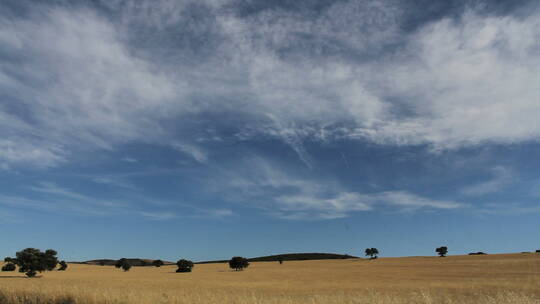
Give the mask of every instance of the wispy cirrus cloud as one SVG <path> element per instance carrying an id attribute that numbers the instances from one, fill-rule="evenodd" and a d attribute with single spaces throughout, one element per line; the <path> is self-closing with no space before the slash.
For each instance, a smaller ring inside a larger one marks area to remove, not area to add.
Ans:
<path id="1" fill-rule="evenodd" d="M 189 143 L 200 139 L 188 137 L 192 126 L 213 127 L 216 121 L 205 118 L 207 113 L 242 114 L 232 129 L 245 140 L 266 136 L 274 136 L 288 144 L 308 167 L 313 166 L 304 141 L 366 140 L 383 145 L 431 145 L 437 150 L 489 143 L 508 143 L 538 140 L 540 136 L 537 115 L 540 111 L 538 107 L 538 44 L 540 12 L 534 10 L 523 16 L 485 14 L 480 8 L 467 10 L 457 18 L 444 18 L 420 25 L 412 31 L 405 33 L 402 26 L 404 10 L 396 1 L 341 1 L 326 6 L 316 14 L 278 9 L 257 11 L 246 15 L 236 14 L 233 6 L 213 2 L 167 1 L 133 3 L 107 2 L 106 6 L 117 18 L 110 18 L 96 7 L 84 6 L 43 5 L 24 16 L 11 16 L 2 20 L 0 38 L 4 63 L 0 68 L 0 83 L 4 102 L 0 106 L 0 135 L 4 138 L 0 146 L 1 167 L 16 164 L 50 167 L 69 160 L 71 152 L 113 148 L 126 143 L 139 142 L 166 145 L 179 142 L 181 149 L 199 162 L 207 162 L 207 154 Z M 160 46 L 146 44 L 145 33 L 159 31 L 161 36 L 152 35 Z M 195 23 L 191 22 L 198 6 L 204 7 L 206 13 Z M 194 122 L 187 118 L 198 112 L 201 119 Z M 179 31 L 186 40 L 174 40 Z M 171 121 L 178 132 L 171 132 Z"/>
<path id="2" fill-rule="evenodd" d="M 319 179 L 299 177 L 287 172 L 275 164 L 271 164 L 261 159 L 251 159 L 246 162 L 246 168 L 251 168 L 247 171 L 243 170 L 235 174 L 226 174 L 222 178 L 228 182 L 222 181 L 218 184 L 225 184 L 226 189 L 219 188 L 213 190 L 217 193 L 224 193 L 230 201 L 261 209 L 272 216 L 285 219 L 304 220 L 318 220 L 342 218 L 348 217 L 357 212 L 385 211 L 396 212 L 420 212 L 426 210 L 457 210 L 470 207 L 469 204 L 449 200 L 433 199 L 402 190 L 393 190 L 374 192 L 369 192 L 349 188 L 332 179 Z M 216 184 L 215 179 L 210 182 Z"/>
<path id="3" fill-rule="evenodd" d="M 465 187 L 461 189 L 461 193 L 471 196 L 480 196 L 493 193 L 499 192 L 504 190 L 504 188 L 511 184 L 515 179 L 511 171 L 504 167 L 499 166 L 491 169 L 491 172 L 493 176 L 492 178 L 486 181 L 475 184 Z"/>

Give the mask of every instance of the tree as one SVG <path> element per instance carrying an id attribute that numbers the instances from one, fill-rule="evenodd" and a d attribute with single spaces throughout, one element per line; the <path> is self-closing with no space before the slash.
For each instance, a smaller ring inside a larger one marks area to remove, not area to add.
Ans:
<path id="1" fill-rule="evenodd" d="M 118 260 L 117 260 L 115 264 L 115 268 L 122 268 L 122 265 L 125 264 L 123 263 L 127 261 L 126 258 L 122 258 Z"/>
<path id="2" fill-rule="evenodd" d="M 16 265 L 14 263 L 10 262 L 6 264 L 1 268 L 1 271 L 15 271 L 16 269 Z"/>
<path id="3" fill-rule="evenodd" d="M 65 261 L 62 261 L 59 263 L 60 267 L 58 270 L 61 271 L 65 271 L 67 269 L 68 265 Z"/>
<path id="4" fill-rule="evenodd" d="M 19 272 L 23 272 L 29 277 L 33 277 L 39 272 L 47 271 L 52 270 L 57 266 L 58 260 L 56 256 L 57 252 L 51 249 L 42 252 L 38 249 L 34 248 L 27 248 L 23 250 L 16 253 L 16 258 L 9 258 L 8 260 L 19 267 Z"/>
<path id="5" fill-rule="evenodd" d="M 124 271 L 125 272 L 129 271 L 132 266 L 127 260 L 124 260 L 121 266 L 121 267 Z"/>
<path id="6" fill-rule="evenodd" d="M 445 246 L 441 246 L 443 247 L 439 247 L 435 250 L 439 255 L 441 257 L 445 257 L 448 252 L 448 248 Z"/>
<path id="7" fill-rule="evenodd" d="M 44 260 L 46 265 L 46 269 L 49 271 L 51 271 L 56 268 L 59 262 L 58 261 L 57 256 L 56 258 L 57 253 L 55 250 L 49 249 L 45 251 L 45 253 Z"/>
<path id="8" fill-rule="evenodd" d="M 179 268 L 175 271 L 178 273 L 183 272 L 191 272 L 194 265 L 192 261 L 183 259 L 179 259 L 176 264 L 178 267 Z"/>
<path id="9" fill-rule="evenodd" d="M 164 262 L 163 261 L 158 259 L 159 260 L 155 260 L 151 263 L 156 267 L 160 267 L 164 265 Z"/>
<path id="10" fill-rule="evenodd" d="M 242 257 L 237 256 L 230 259 L 229 264 L 230 268 L 235 270 L 236 271 L 241 271 L 249 266 L 249 263 L 247 259 Z"/>
<path id="11" fill-rule="evenodd" d="M 370 256 L 371 259 L 376 259 L 379 252 L 377 248 L 366 248 L 365 250 L 365 254 L 366 256 Z"/>

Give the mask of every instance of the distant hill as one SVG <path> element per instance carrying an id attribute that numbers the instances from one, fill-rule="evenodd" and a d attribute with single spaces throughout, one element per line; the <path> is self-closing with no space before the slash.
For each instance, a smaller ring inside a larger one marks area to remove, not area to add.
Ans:
<path id="1" fill-rule="evenodd" d="M 339 259 L 344 259 L 357 258 L 359 257 L 348 255 L 337 254 L 329 253 L 291 253 L 287 254 L 283 254 L 266 256 L 251 258 L 247 259 L 252 262 L 264 262 L 279 261 L 280 259 L 284 261 L 314 260 Z M 221 263 L 228 262 L 228 260 L 215 260 L 213 261 L 208 261 L 198 262 L 195 264 Z"/>
<path id="2" fill-rule="evenodd" d="M 247 259 L 252 262 L 267 262 L 283 260 L 284 261 L 313 260 L 340 259 L 358 258 L 355 256 L 338 254 L 328 253 L 291 253 L 287 254 L 282 254 L 258 257 Z M 114 266 L 117 260 L 109 259 L 96 259 L 83 262 L 79 264 L 97 265 L 110 266 Z M 153 259 L 127 258 L 127 261 L 133 266 L 152 266 Z M 230 261 L 228 260 L 214 260 L 212 261 L 207 261 L 197 262 L 194 264 L 223 263 Z M 168 261 L 163 261 L 165 265 L 173 265 L 176 263 Z"/>
<path id="3" fill-rule="evenodd" d="M 107 259 L 98 259 L 94 260 L 90 260 L 81 263 L 83 264 L 96 265 L 110 266 L 114 266 L 116 264 L 117 260 Z M 130 258 L 125 259 L 133 266 L 153 266 L 152 263 L 154 260 L 150 259 Z M 173 262 L 165 261 L 163 261 L 165 266 L 166 265 L 170 265 L 174 264 Z"/>

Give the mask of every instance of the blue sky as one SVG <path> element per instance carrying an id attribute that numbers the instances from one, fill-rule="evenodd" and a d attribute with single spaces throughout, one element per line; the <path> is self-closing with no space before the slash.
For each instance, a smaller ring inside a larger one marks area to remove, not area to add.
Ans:
<path id="1" fill-rule="evenodd" d="M 233 0 L 175 1 L 30 1 L 7 1 L 0 3 L 0 255 L 8 256 L 25 247 L 54 248 L 67 260 L 131 257 L 204 260 L 294 252 L 331 252 L 361 255 L 365 247 L 377 247 L 383 256 L 433 255 L 435 247 L 446 245 L 452 255 L 473 251 L 512 252 L 539 249 L 540 149 L 540 6 L 534 1 L 237 1 Z"/>

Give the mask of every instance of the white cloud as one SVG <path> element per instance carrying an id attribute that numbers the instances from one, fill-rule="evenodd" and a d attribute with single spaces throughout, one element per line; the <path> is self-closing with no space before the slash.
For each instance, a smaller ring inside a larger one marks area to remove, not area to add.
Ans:
<path id="1" fill-rule="evenodd" d="M 158 221 L 164 220 L 168 220 L 173 219 L 178 217 L 175 213 L 169 212 L 140 212 L 139 214 L 143 216 L 152 220 L 160 220 Z"/>
<path id="2" fill-rule="evenodd" d="M 191 218 L 202 219 L 200 218 L 209 219 L 219 219 L 232 216 L 235 214 L 231 210 L 225 209 L 202 209 L 190 206 L 186 206 L 190 209 L 193 209 L 189 213 L 161 212 L 151 212 L 143 211 L 138 213 L 147 218 L 154 220 L 170 220 L 178 218 Z"/>
<path id="3" fill-rule="evenodd" d="M 163 110 L 182 89 L 182 83 L 173 83 L 160 72 L 153 69 L 151 65 L 132 56 L 122 42 L 119 34 L 111 24 L 91 11 L 69 11 L 59 8 L 47 10 L 31 19 L 2 19 L 0 29 L 0 38 L 4 54 L 11 56 L 11 60 L 3 62 L 0 70 L 3 98 L 13 101 L 0 105 L 0 135 L 4 138 L 0 151 L 0 160 L 12 163 L 25 161 L 35 165 L 42 163 L 53 165 L 63 160 L 68 151 L 75 149 L 111 148 L 114 144 L 135 140 L 152 140 L 160 134 L 160 129 L 151 118 L 164 116 Z"/>
<path id="4" fill-rule="evenodd" d="M 471 196 L 480 196 L 501 191 L 512 182 L 514 178 L 511 172 L 507 169 L 503 167 L 495 167 L 491 169 L 493 175 L 492 179 L 469 186 L 461 189 L 461 193 Z"/>
<path id="5" fill-rule="evenodd" d="M 37 168 L 45 168 L 54 166 L 65 161 L 65 152 L 58 146 L 47 144 L 41 144 L 37 145 L 34 143 L 28 143 L 24 141 L 19 141 L 0 139 L 0 169 L 9 169 L 11 164 L 30 164 Z"/>
<path id="6" fill-rule="evenodd" d="M 131 157 L 125 157 L 121 159 L 121 161 L 131 163 L 135 163 L 140 162 L 136 159 Z"/>
<path id="7" fill-rule="evenodd" d="M 174 142 L 176 143 L 172 143 L 173 148 L 174 148 L 187 154 L 193 158 L 195 160 L 200 163 L 205 163 L 207 160 L 207 154 L 200 147 L 190 144 L 182 143 Z"/>
<path id="8" fill-rule="evenodd" d="M 492 16 L 469 11 L 459 18 L 438 20 L 423 26 L 413 33 L 403 33 L 400 26 L 402 11 L 395 1 L 347 1 L 334 3 L 316 15 L 274 9 L 243 16 L 222 8 L 218 1 L 206 1 L 207 13 L 213 17 L 187 28 L 176 27 L 178 31 L 209 36 L 203 49 L 196 49 L 196 43 L 168 42 L 150 49 L 139 49 L 135 23 L 140 23 L 167 37 L 195 2 L 191 1 L 175 2 L 162 0 L 156 3 L 132 1 L 108 3 L 120 16 L 116 23 L 89 9 L 65 8 L 44 9 L 27 17 L 3 18 L 0 22 L 0 42 L 3 54 L 11 58 L 0 66 L 0 85 L 7 102 L 0 105 L 0 168 L 23 163 L 46 167 L 64 162 L 76 150 L 110 149 L 128 142 L 156 143 L 164 145 L 180 142 L 180 149 L 202 163 L 209 161 L 203 148 L 189 144 L 201 138 L 185 138 L 184 124 L 192 113 L 239 112 L 252 123 L 239 122 L 238 138 L 251 139 L 264 135 L 279 138 L 289 145 L 309 168 L 313 162 L 304 144 L 305 140 L 366 139 L 380 144 L 401 145 L 430 144 L 437 150 L 487 143 L 514 143 L 539 139 L 540 53 L 540 13 L 532 12 L 526 17 Z M 158 49 L 171 57 L 151 56 Z M 176 121 L 177 134 L 166 128 Z"/>
<path id="9" fill-rule="evenodd" d="M 465 204 L 452 201 L 441 200 L 437 200 L 424 197 L 405 191 L 387 191 L 379 193 L 371 194 L 366 195 L 366 200 L 375 204 L 380 203 L 402 209 L 407 211 L 411 211 L 423 208 L 444 209 L 454 209 L 467 207 L 467 205 Z"/>
<path id="10" fill-rule="evenodd" d="M 228 200 L 265 210 L 270 215 L 285 219 L 309 219 L 313 220 L 343 218 L 349 216 L 355 212 L 362 212 L 378 210 L 388 210 L 400 212 L 413 212 L 425 210 L 451 210 L 467 208 L 468 204 L 453 201 L 428 198 L 406 191 L 386 191 L 374 192 L 356 191 L 345 187 L 333 179 L 319 179 L 295 177 L 277 166 L 260 159 L 252 159 L 244 165 L 250 170 L 225 174 L 222 181 L 210 181 L 213 185 L 220 184 L 226 188 L 213 189 L 216 193 L 225 192 Z"/>
<path id="11" fill-rule="evenodd" d="M 115 177 L 94 177 L 96 178 L 92 178 L 92 181 L 96 183 L 101 184 L 117 187 L 124 188 L 132 190 L 134 190 L 137 188 L 132 184 L 130 183 Z"/>
<path id="12" fill-rule="evenodd" d="M 372 140 L 382 142 L 388 141 L 405 144 L 430 143 L 443 148 L 449 148 L 486 143 L 512 143 L 540 139 L 538 116 L 540 112 L 540 90 L 537 85 L 540 80 L 540 45 L 538 38 L 540 34 L 540 15 L 537 11 L 524 18 L 508 16 L 484 16 L 469 11 L 458 20 L 444 19 L 425 26 L 412 36 L 404 52 L 388 63 L 381 65 L 384 85 L 378 95 L 395 96 L 402 99 L 405 105 L 414 115 L 383 122 L 379 128 L 364 130 Z"/>

